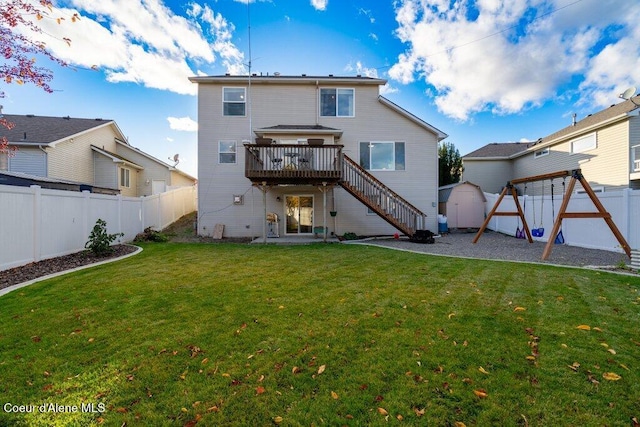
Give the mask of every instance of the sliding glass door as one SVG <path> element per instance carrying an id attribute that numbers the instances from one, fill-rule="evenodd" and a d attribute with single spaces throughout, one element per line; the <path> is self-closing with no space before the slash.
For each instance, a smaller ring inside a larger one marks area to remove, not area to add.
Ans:
<path id="1" fill-rule="evenodd" d="M 312 234 L 313 230 L 313 196 L 309 195 L 287 195 L 285 199 L 286 225 L 285 226 L 286 234 Z"/>

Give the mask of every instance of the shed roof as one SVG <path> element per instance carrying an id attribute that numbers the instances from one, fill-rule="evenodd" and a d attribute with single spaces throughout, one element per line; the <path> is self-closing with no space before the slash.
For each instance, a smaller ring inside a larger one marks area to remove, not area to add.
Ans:
<path id="1" fill-rule="evenodd" d="M 450 196 L 454 190 L 456 188 L 463 185 L 470 185 L 474 187 L 479 191 L 482 196 L 484 201 L 486 200 L 480 186 L 473 183 L 469 181 L 460 182 L 451 184 L 444 186 L 438 187 L 438 203 L 446 203 L 449 199 Z"/>

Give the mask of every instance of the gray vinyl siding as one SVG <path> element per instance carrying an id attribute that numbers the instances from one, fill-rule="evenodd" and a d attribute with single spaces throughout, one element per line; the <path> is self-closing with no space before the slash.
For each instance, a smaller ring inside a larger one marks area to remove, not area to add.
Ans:
<path id="1" fill-rule="evenodd" d="M 311 83 L 307 85 L 254 84 L 250 95 L 253 129 L 285 124 L 317 124 L 342 130 L 343 134 L 338 143 L 344 145 L 344 154 L 357 161 L 359 157 L 359 141 L 393 141 L 405 143 L 406 171 L 373 172 L 375 176 L 428 215 L 427 228 L 437 231 L 437 139 L 435 135 L 384 105 L 378 99 L 378 85 L 319 86 L 355 88 L 355 117 L 318 117 L 318 104 L 316 86 Z M 199 234 L 210 236 L 216 223 L 225 224 L 225 236 L 261 236 L 264 216 L 262 193 L 244 177 L 244 154 L 243 140 L 255 139 L 249 127 L 249 117 L 223 117 L 222 112 L 222 84 L 201 84 L 199 85 L 198 106 L 199 131 L 198 135 L 199 205 Z M 397 231 L 377 216 L 367 215 L 368 208 L 337 186 L 328 200 L 327 209 L 337 209 L 338 217 L 326 220 L 330 231 L 340 234 L 349 231 L 359 234 L 391 234 Z M 278 187 L 267 192 L 267 210 L 278 214 L 284 220 L 282 202 L 275 198 L 287 194 L 314 194 L 315 208 L 314 217 L 316 226 L 322 225 L 322 192 L 312 187 Z M 219 140 L 234 140 L 238 143 L 237 162 L 233 164 L 219 164 L 218 159 L 218 144 Z M 233 195 L 244 195 L 244 205 L 233 205 Z M 297 134 L 281 138 L 296 139 Z M 282 221 L 279 228 L 282 234 L 283 228 Z"/>
<path id="2" fill-rule="evenodd" d="M 141 166 L 145 169 L 139 171 L 132 168 L 130 173 L 132 189 L 136 191 L 136 196 L 147 196 L 152 195 L 152 181 L 157 180 L 165 181 L 167 185 L 171 185 L 171 173 L 168 167 L 150 159 L 134 150 L 120 144 L 118 144 L 116 153 L 136 164 Z M 136 187 L 133 187 L 133 177 L 135 173 L 136 179 Z"/>
<path id="3" fill-rule="evenodd" d="M 118 189 L 118 171 L 117 164 L 113 162 L 113 160 L 102 155 L 94 151 L 93 154 L 94 174 L 95 172 L 94 182 L 96 186 L 109 188 Z"/>
<path id="4" fill-rule="evenodd" d="M 490 193 L 500 193 L 505 185 L 513 178 L 513 165 L 510 160 L 505 159 L 503 160 L 463 160 L 464 172 L 463 170 L 462 181 L 467 181 L 477 185 L 484 191 Z"/>
<path id="5" fill-rule="evenodd" d="M 12 172 L 19 172 L 32 175 L 47 177 L 47 154 L 38 148 L 26 147 L 22 146 L 8 158 L 8 170 Z"/>

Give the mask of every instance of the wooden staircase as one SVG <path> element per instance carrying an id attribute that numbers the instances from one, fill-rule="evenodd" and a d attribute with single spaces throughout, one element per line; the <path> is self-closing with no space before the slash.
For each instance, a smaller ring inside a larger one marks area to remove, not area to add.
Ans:
<path id="1" fill-rule="evenodd" d="M 389 188 L 350 158 L 343 154 L 343 176 L 339 184 L 353 196 L 368 207 L 383 219 L 407 236 L 412 237 L 417 230 L 424 228 L 425 220 L 427 215 L 411 204 Z"/>

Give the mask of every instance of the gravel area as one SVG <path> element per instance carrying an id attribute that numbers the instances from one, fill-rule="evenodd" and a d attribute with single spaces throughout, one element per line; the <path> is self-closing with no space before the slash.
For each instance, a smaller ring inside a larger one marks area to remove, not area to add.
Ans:
<path id="1" fill-rule="evenodd" d="M 471 243 L 476 233 L 455 232 L 436 237 L 434 244 L 411 243 L 407 238 L 395 239 L 374 239 L 368 240 L 364 243 L 393 248 L 433 254 L 483 259 L 529 262 L 581 267 L 590 266 L 605 268 L 610 267 L 619 267 L 622 262 L 628 265 L 630 261 L 624 252 L 616 252 L 584 248 L 565 245 L 554 245 L 551 253 L 547 260 L 542 260 L 542 254 L 546 243 L 534 241 L 531 245 L 525 240 L 486 230 L 476 244 Z"/>

